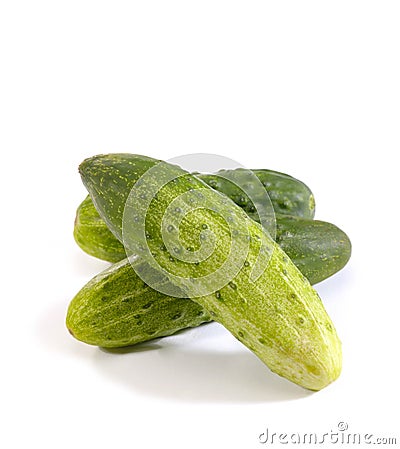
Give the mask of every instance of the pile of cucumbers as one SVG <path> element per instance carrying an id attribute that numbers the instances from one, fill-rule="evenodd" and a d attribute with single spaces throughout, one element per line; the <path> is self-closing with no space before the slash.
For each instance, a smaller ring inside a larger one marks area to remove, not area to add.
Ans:
<path id="1" fill-rule="evenodd" d="M 315 206 L 313 193 L 304 183 L 288 175 L 269 170 L 223 170 L 215 174 L 189 173 L 177 166 L 145 156 L 129 154 L 108 154 L 91 157 L 82 162 L 79 171 L 89 194 L 78 207 L 74 227 L 74 236 L 77 243 L 87 254 L 113 263 L 109 267 L 89 281 L 70 302 L 66 320 L 67 328 L 75 338 L 85 343 L 107 348 L 122 347 L 173 334 L 180 330 L 213 320 L 220 323 L 253 352 L 274 372 L 307 389 L 320 390 L 336 379 L 341 371 L 341 344 L 333 324 L 316 292 L 311 286 L 333 275 L 345 266 L 351 256 L 351 243 L 346 234 L 332 223 L 314 220 Z M 260 205 L 264 200 L 272 206 L 274 217 L 273 233 L 260 224 Z M 255 183 L 268 193 L 255 198 L 250 195 Z M 206 250 L 206 257 L 199 257 Z"/>

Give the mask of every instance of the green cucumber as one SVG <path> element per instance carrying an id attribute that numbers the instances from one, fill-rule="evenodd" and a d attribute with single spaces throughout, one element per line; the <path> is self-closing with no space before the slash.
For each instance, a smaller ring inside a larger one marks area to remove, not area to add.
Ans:
<path id="1" fill-rule="evenodd" d="M 172 281 L 175 291 L 182 291 L 199 304 L 260 358 L 274 372 L 308 389 L 320 390 L 336 379 L 341 372 L 341 343 L 317 293 L 288 257 L 263 229 L 261 225 L 252 220 L 232 201 L 210 188 L 198 178 L 173 165 L 143 156 L 125 154 L 99 155 L 86 160 L 80 166 L 81 177 L 91 196 L 98 211 L 116 237 L 125 240 L 130 252 L 137 254 L 153 268 L 157 264 L 156 272 Z M 183 250 L 186 258 L 190 250 L 203 252 L 203 246 L 207 252 L 211 244 L 213 251 L 196 264 L 183 259 L 166 248 Z M 148 207 L 145 203 L 156 187 L 157 193 Z M 232 279 L 226 265 L 234 271 L 240 265 L 239 270 Z M 144 229 L 134 223 L 144 220 Z M 256 268 L 261 268 L 255 279 L 253 275 Z M 191 201 L 201 205 L 193 209 Z M 200 247 L 201 235 L 206 242 Z M 165 182 L 162 188 L 158 188 L 160 181 Z M 149 170 L 157 166 L 156 174 Z M 211 285 L 207 283 L 208 276 L 212 278 Z M 134 195 L 129 194 L 135 185 Z M 217 285 L 219 290 L 210 291 Z M 145 243 L 151 252 L 146 252 Z M 139 179 L 146 173 L 145 179 Z"/>
<path id="2" fill-rule="evenodd" d="M 182 329 L 194 327 L 211 320 L 211 315 L 195 302 L 184 298 L 175 298 L 167 296 L 147 286 L 137 275 L 128 259 L 123 260 L 112 265 L 96 276 L 81 289 L 71 302 L 68 309 L 66 323 L 71 334 L 77 339 L 86 343 L 107 348 L 113 348 L 131 345 L 159 337 L 171 335 Z"/>
<path id="3" fill-rule="evenodd" d="M 88 254 L 97 258 L 111 262 L 118 262 L 127 256 L 123 245 L 111 232 L 96 210 L 90 196 L 87 196 L 83 202 L 79 206 L 76 212 L 73 235 L 78 246 Z"/>
<path id="4" fill-rule="evenodd" d="M 309 281 L 313 285 L 325 280 L 339 271 L 346 265 L 350 258 L 351 254 L 351 243 L 349 237 L 339 228 L 331 223 L 318 220 L 309 220 L 296 217 L 284 216 L 277 216 L 276 241 L 297 267 Z"/>
<path id="5" fill-rule="evenodd" d="M 276 240 L 282 248 L 311 284 L 315 284 L 331 276 L 343 268 L 349 260 L 351 253 L 351 244 L 349 239 L 343 231 L 331 223 L 281 215 L 276 215 L 277 224 L 276 231 Z M 93 256 L 111 262 L 116 262 L 126 258 L 126 252 L 123 245 L 111 232 L 96 210 L 89 195 L 80 205 L 77 210 L 74 229 L 75 240 L 84 251 Z"/>
<path id="6" fill-rule="evenodd" d="M 263 169 L 252 169 L 251 171 L 259 180 L 267 192 L 274 210 L 276 214 L 288 215 L 311 219 L 315 216 L 315 202 L 313 194 L 307 185 L 301 181 L 289 175 L 275 171 Z M 256 221 L 259 221 L 258 216 L 253 203 L 257 201 L 257 197 L 252 190 L 254 183 L 254 178 L 250 175 L 249 170 L 240 168 L 233 170 L 221 170 L 215 174 L 196 174 L 197 177 L 201 179 L 214 189 L 228 196 L 238 205 L 243 208 L 250 217 Z M 242 188 L 249 188 L 253 195 L 251 200 L 247 194 L 243 192 Z M 264 201 L 263 197 L 260 201 Z"/>

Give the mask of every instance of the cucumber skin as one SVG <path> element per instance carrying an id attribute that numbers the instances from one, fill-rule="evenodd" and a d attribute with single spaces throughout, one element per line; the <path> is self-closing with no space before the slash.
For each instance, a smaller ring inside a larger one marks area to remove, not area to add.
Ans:
<path id="1" fill-rule="evenodd" d="M 262 169 L 252 169 L 251 172 L 256 175 L 267 192 L 274 210 L 276 214 L 288 215 L 311 219 L 313 219 L 315 214 L 315 201 L 313 193 L 308 186 L 301 181 L 289 175 L 277 171 Z M 254 220 L 259 222 L 258 215 L 252 202 L 239 186 L 247 186 L 252 187 L 253 180 L 249 175 L 249 170 L 239 168 L 234 170 L 221 170 L 215 174 L 196 174 L 197 177 L 201 179 L 214 189 L 228 196 L 238 205 Z M 265 202 L 264 197 L 260 201 Z M 256 202 L 258 198 L 253 198 Z"/>
<path id="2" fill-rule="evenodd" d="M 160 226 L 164 211 L 173 199 L 189 191 L 193 198 L 195 190 L 204 189 L 206 185 L 195 177 L 177 167 L 163 163 L 158 176 L 167 176 L 171 173 L 180 176 L 179 182 L 169 183 L 159 190 L 146 215 L 146 233 L 152 236 L 148 242 L 151 252 L 159 263 L 184 279 L 174 281 L 179 288 L 187 291 L 191 286 L 190 276 L 203 275 L 214 268 L 224 256 L 231 241 L 220 213 L 224 211 L 232 216 L 237 228 L 246 227 L 250 236 L 249 243 L 250 247 L 247 257 L 250 267 L 243 265 L 237 276 L 215 294 L 209 294 L 192 298 L 209 312 L 214 319 L 224 325 L 231 333 L 251 350 L 274 372 L 310 390 L 320 390 L 336 379 L 341 372 L 341 343 L 317 293 L 286 255 L 262 228 L 259 224 L 252 220 L 235 204 L 211 189 L 206 192 L 208 204 L 220 211 L 219 215 L 208 209 L 198 209 L 182 220 L 179 237 L 184 247 L 198 245 L 198 229 L 205 225 L 215 234 L 216 249 L 213 254 L 197 266 L 180 261 L 171 262 L 167 251 L 163 250 Z M 98 211 L 114 234 L 121 239 L 122 233 L 122 215 L 129 192 L 141 175 L 160 162 L 151 158 L 127 154 L 112 154 L 93 157 L 84 161 L 80 166 L 81 177 L 91 196 Z M 258 255 L 265 270 L 255 282 L 251 281 L 249 272 Z M 141 234 L 136 232 L 135 226 L 124 230 L 140 251 Z M 146 192 L 158 178 L 142 186 Z M 244 245 L 239 236 L 234 244 L 240 247 Z M 259 248 L 265 248 L 265 252 L 259 253 Z"/>
<path id="3" fill-rule="evenodd" d="M 66 325 L 72 335 L 79 340 L 89 344 L 96 345 L 107 348 L 113 348 L 131 345 L 159 337 L 171 335 L 182 329 L 194 327 L 211 320 L 211 316 L 198 304 L 188 299 L 174 298 L 160 293 L 147 286 L 136 274 L 129 260 L 125 259 L 107 268 L 88 282 L 78 293 L 70 303 L 67 314 Z"/>
<path id="4" fill-rule="evenodd" d="M 76 242 L 81 249 L 90 255 L 109 262 L 118 262 L 126 257 L 125 249 L 123 245 L 111 232 L 96 210 L 90 196 L 87 196 L 77 209 L 73 234 Z"/>
<path id="5" fill-rule="evenodd" d="M 331 223 L 281 215 L 276 215 L 277 224 L 276 231 L 276 241 L 306 278 L 314 285 L 326 279 L 342 269 L 349 260 L 351 253 L 351 244 L 347 235 L 340 229 Z M 111 232 L 96 210 L 90 197 L 88 195 L 77 209 L 74 230 L 74 236 L 77 243 L 85 252 L 95 257 L 114 263 L 126 258 L 126 252 L 124 246 Z"/>
<path id="6" fill-rule="evenodd" d="M 346 265 L 350 258 L 352 249 L 351 242 L 346 233 L 332 223 L 318 220 L 311 220 L 287 216 L 278 216 L 277 220 L 276 241 L 282 249 L 292 260 L 296 266 L 309 281 L 313 285 L 325 280 L 339 271 Z"/>

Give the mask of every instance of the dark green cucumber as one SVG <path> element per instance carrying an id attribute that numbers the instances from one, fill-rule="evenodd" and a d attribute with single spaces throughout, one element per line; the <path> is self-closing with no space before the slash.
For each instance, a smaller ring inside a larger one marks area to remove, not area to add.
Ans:
<path id="1" fill-rule="evenodd" d="M 313 194 L 307 185 L 295 178 L 286 174 L 270 170 L 262 169 L 252 169 L 251 172 L 256 175 L 267 192 L 274 210 L 276 214 L 288 215 L 311 219 L 315 216 L 315 202 Z M 254 181 L 248 170 L 239 168 L 234 170 L 221 170 L 215 174 L 196 174 L 197 177 L 201 179 L 214 189 L 228 196 L 238 205 L 243 208 L 252 219 L 259 222 L 259 218 L 253 203 L 257 201 L 257 195 L 253 189 Z M 252 192 L 251 200 L 247 194 L 243 192 L 243 188 Z M 264 197 L 261 197 L 261 202 L 265 201 Z"/>
<path id="2" fill-rule="evenodd" d="M 149 287 L 137 276 L 128 259 L 124 259 L 108 268 L 88 282 L 74 298 L 69 305 L 66 322 L 69 331 L 76 338 L 88 344 L 109 348 L 121 347 L 135 344 L 159 337 L 171 335 L 182 329 L 197 326 L 204 322 L 211 320 L 211 316 L 198 304 L 188 299 L 169 297 Z"/>
<path id="3" fill-rule="evenodd" d="M 276 241 L 282 249 L 286 252 L 300 271 L 304 274 L 312 285 L 316 284 L 326 279 L 342 269 L 346 265 L 350 258 L 351 254 L 351 242 L 347 235 L 339 228 L 333 224 L 327 222 L 316 220 L 308 220 L 295 217 L 283 216 L 277 216 L 277 220 Z"/>
<path id="4" fill-rule="evenodd" d="M 175 289 L 183 292 L 209 312 L 212 317 L 223 325 L 276 373 L 308 389 L 319 390 L 337 378 L 341 370 L 341 345 L 333 325 L 325 310 L 317 293 L 288 257 L 263 229 L 261 225 L 252 220 L 236 205 L 225 196 L 214 191 L 199 179 L 179 168 L 147 157 L 126 154 L 99 155 L 86 160 L 80 165 L 80 173 L 98 211 L 116 237 L 125 239 L 130 252 L 141 255 L 142 260 L 154 268 L 174 284 Z M 179 252 L 202 251 L 201 240 L 207 240 L 203 246 L 207 249 L 211 240 L 214 251 L 196 263 L 182 259 Z M 231 278 L 226 275 L 226 264 L 240 264 L 240 270 Z M 156 187 L 157 193 L 147 208 L 146 201 Z M 224 286 L 200 296 L 196 295 L 218 285 Z M 134 201 L 126 202 L 133 187 L 136 189 L 133 196 Z M 144 229 L 134 223 L 144 220 Z M 255 268 L 261 268 L 255 279 L 253 275 Z M 193 209 L 192 201 L 203 205 Z M 156 173 L 147 171 L 157 166 Z M 213 280 L 210 286 L 207 276 L 211 276 Z M 157 187 L 161 181 L 166 183 L 161 188 Z M 167 248 L 178 249 L 171 253 Z M 236 255 L 231 261 L 231 251 Z M 146 172 L 146 180 L 140 179 Z M 146 252 L 145 243 L 150 249 Z"/>
<path id="5" fill-rule="evenodd" d="M 281 215 L 276 215 L 277 224 L 276 231 L 276 240 L 282 248 L 311 284 L 315 284 L 331 276 L 343 268 L 351 256 L 351 244 L 349 239 L 343 231 L 331 223 Z M 84 251 L 93 256 L 111 262 L 116 262 L 125 258 L 126 254 L 124 246 L 111 232 L 96 210 L 89 195 L 77 209 L 74 231 L 75 240 Z"/>

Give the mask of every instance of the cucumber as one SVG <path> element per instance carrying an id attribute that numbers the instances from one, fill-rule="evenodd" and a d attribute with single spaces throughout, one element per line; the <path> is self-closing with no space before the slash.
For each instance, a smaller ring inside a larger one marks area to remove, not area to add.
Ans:
<path id="1" fill-rule="evenodd" d="M 90 196 L 87 196 L 77 209 L 73 234 L 76 242 L 80 248 L 90 255 L 110 262 L 116 262 L 121 260 L 127 256 L 123 245 L 111 232 L 96 210 Z"/>
<path id="2" fill-rule="evenodd" d="M 124 154 L 94 156 L 80 164 L 80 173 L 98 211 L 116 237 L 124 240 L 130 252 L 138 254 L 151 273 L 155 272 L 159 279 L 170 281 L 175 296 L 181 291 L 207 310 L 213 319 L 219 322 L 252 351 L 274 372 L 310 390 L 320 390 L 336 379 L 341 372 L 341 343 L 317 293 L 288 257 L 263 229 L 261 225 L 252 220 L 233 201 L 213 190 L 199 179 L 176 166 L 143 156 Z M 192 251 L 197 257 L 196 264 L 188 257 Z M 146 201 L 156 192 L 148 207 Z M 157 281 L 149 284 L 158 289 Z M 136 225 L 142 221 L 143 227 Z"/>
<path id="3" fill-rule="evenodd" d="M 351 243 L 349 237 L 339 228 L 331 223 L 318 220 L 311 220 L 287 216 L 277 216 L 276 242 L 292 260 L 296 266 L 309 281 L 313 286 L 338 272 L 346 265 L 350 258 L 351 254 Z"/>
<path id="4" fill-rule="evenodd" d="M 311 219 L 315 216 L 315 203 L 314 196 L 309 187 L 299 180 L 286 174 L 275 171 L 263 169 L 252 169 L 251 172 L 256 175 L 267 192 L 274 210 L 276 214 L 288 215 Z M 239 168 L 234 170 L 221 170 L 215 174 L 196 174 L 197 177 L 201 179 L 214 189 L 228 196 L 237 204 L 244 209 L 249 216 L 256 221 L 259 221 L 253 202 L 258 200 L 253 197 L 251 201 L 249 197 L 241 188 L 242 187 L 251 189 L 254 182 L 253 178 L 249 175 L 249 170 Z"/>
<path id="5" fill-rule="evenodd" d="M 316 284 L 331 276 L 343 268 L 349 260 L 351 253 L 351 244 L 349 239 L 343 231 L 331 223 L 281 215 L 276 215 L 277 224 L 276 231 L 276 240 L 281 247 L 311 284 Z M 75 240 L 84 251 L 93 256 L 111 262 L 116 262 L 125 258 L 126 254 L 124 246 L 111 232 L 96 210 L 89 195 L 77 209 L 74 230 Z"/>
<path id="6" fill-rule="evenodd" d="M 187 299 L 169 297 L 147 286 L 137 275 L 127 258 L 109 267 L 86 284 L 78 293 L 71 302 L 68 309 L 66 321 L 67 327 L 72 335 L 79 340 L 89 344 L 96 345 L 107 348 L 113 348 L 131 345 L 159 337 L 171 335 L 182 329 L 194 327 L 211 320 L 211 316 L 197 303 Z"/>

